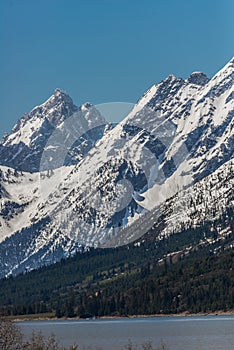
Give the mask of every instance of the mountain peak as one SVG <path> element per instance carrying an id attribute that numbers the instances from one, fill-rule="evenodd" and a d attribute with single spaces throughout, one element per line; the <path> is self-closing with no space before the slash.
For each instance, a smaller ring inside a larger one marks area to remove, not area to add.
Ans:
<path id="1" fill-rule="evenodd" d="M 33 109 L 42 108 L 40 107 L 48 109 L 54 108 L 56 105 L 60 105 L 61 103 L 65 105 L 74 106 L 72 98 L 64 91 L 62 89 L 56 88 L 53 93 L 44 103 L 39 106 L 38 106 Z"/>
<path id="2" fill-rule="evenodd" d="M 54 94 L 67 94 L 65 91 L 59 88 L 56 88 L 54 92 Z"/>
<path id="3" fill-rule="evenodd" d="M 210 79 L 206 76 L 207 75 L 201 72 L 194 72 L 188 77 L 187 81 L 192 84 L 199 85 L 203 86 L 208 83 Z"/>
<path id="4" fill-rule="evenodd" d="M 176 75 L 171 74 L 169 75 L 168 75 L 166 79 L 162 80 L 165 82 L 169 82 L 173 81 L 177 79 L 175 76 Z"/>
<path id="5" fill-rule="evenodd" d="M 38 159 L 39 159 L 41 154 L 48 139 L 55 128 L 75 113 L 79 109 L 73 103 L 72 99 L 67 93 L 60 89 L 56 89 L 52 95 L 43 103 L 35 107 L 28 113 L 21 117 L 12 129 L 11 133 L 7 136 L 5 135 L 1 143 L 2 147 L 7 147 L 8 152 L 5 152 L 2 148 L 3 155 L 0 152 L 2 164 L 15 167 L 22 170 L 38 170 L 38 165 L 34 166 L 35 162 L 39 163 Z M 28 161 L 31 154 L 33 155 L 32 148 L 38 154 L 38 158 L 34 155 L 33 165 Z"/>
<path id="6" fill-rule="evenodd" d="M 171 86 L 171 87 L 177 85 L 175 86 L 179 85 L 183 85 L 184 83 L 184 82 L 183 78 L 179 77 L 174 76 L 176 75 L 171 74 L 169 75 L 163 80 L 158 84 L 157 83 L 156 87 L 158 86 L 162 86 L 167 88 Z"/>
<path id="7" fill-rule="evenodd" d="M 81 110 L 83 111 L 87 111 L 89 109 L 95 107 L 89 102 L 85 102 L 85 103 L 81 105 Z"/>
<path id="8" fill-rule="evenodd" d="M 68 98 L 67 97 L 71 99 L 67 92 L 59 88 L 57 88 L 54 90 L 54 94 L 53 92 L 52 96 L 64 98 Z"/>

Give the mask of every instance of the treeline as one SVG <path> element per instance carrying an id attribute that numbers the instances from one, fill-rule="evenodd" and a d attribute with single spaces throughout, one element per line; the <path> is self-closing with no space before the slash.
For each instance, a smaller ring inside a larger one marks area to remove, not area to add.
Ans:
<path id="1" fill-rule="evenodd" d="M 204 257 L 198 262 L 196 254 L 187 259 L 178 262 L 174 264 L 167 262 L 161 267 L 154 267 L 150 266 L 129 273 L 123 277 L 114 277 L 107 281 L 102 281 L 92 286 L 87 290 L 80 293 L 78 289 L 74 288 L 69 291 L 64 301 L 64 295 L 61 295 L 55 308 L 57 317 L 72 317 L 77 316 L 82 317 L 86 317 L 110 315 L 119 315 L 117 316 L 140 314 L 165 314 L 178 313 L 186 311 L 193 313 L 204 312 L 213 312 L 219 310 L 227 311 L 232 309 L 234 304 L 234 275 L 232 269 L 234 258 L 234 252 L 232 251 L 221 252 L 219 256 L 212 255 Z"/>
<path id="2" fill-rule="evenodd" d="M 190 257 L 179 261 L 174 264 L 169 261 L 163 263 L 160 267 L 151 265 L 127 272 L 120 275 L 114 270 L 110 272 L 108 278 L 98 278 L 88 281 L 83 285 L 76 285 L 62 288 L 43 301 L 28 304 L 1 306 L 1 313 L 5 315 L 35 314 L 48 312 L 52 312 L 58 317 L 79 317 L 83 318 L 108 315 L 122 316 L 138 314 L 163 314 L 178 313 L 186 311 L 193 313 L 204 312 L 214 312 L 218 310 L 228 311 L 234 308 L 234 274 L 232 269 L 234 261 L 234 252 L 231 250 L 204 257 L 197 261 L 197 253 L 193 253 Z"/>
<path id="3" fill-rule="evenodd" d="M 128 246 L 108 249 L 91 249 L 87 252 L 82 252 L 71 258 L 62 260 L 57 264 L 14 277 L 7 278 L 0 281 L 0 314 L 7 316 L 50 313 L 59 317 L 85 317 L 111 315 L 122 315 L 190 312 L 206 312 L 232 309 L 234 304 L 234 273 L 232 269 L 234 257 L 232 249 L 227 249 L 233 241 L 233 233 L 225 237 L 221 244 L 217 242 L 211 245 L 204 243 L 204 234 L 207 239 L 215 239 L 218 232 L 217 228 L 221 226 L 223 218 L 215 223 L 204 223 L 201 227 L 187 230 L 160 241 L 155 240 L 157 233 L 152 230 L 145 235 L 140 242 Z M 234 219 L 226 215 L 225 221 Z M 189 245 L 194 247 L 188 250 Z"/>

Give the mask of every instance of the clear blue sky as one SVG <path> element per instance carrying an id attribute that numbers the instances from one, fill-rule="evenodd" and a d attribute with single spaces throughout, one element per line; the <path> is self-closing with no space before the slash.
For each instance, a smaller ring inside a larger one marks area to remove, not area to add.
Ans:
<path id="1" fill-rule="evenodd" d="M 0 111 L 1 122 L 0 135 L 4 130 L 9 131 L 18 118 L 49 97 L 57 86 L 66 90 L 77 105 L 89 100 L 94 104 L 114 101 L 135 102 L 149 86 L 160 81 L 171 73 L 185 78 L 193 71 L 203 71 L 211 76 L 217 71 L 233 56 L 234 30 L 234 0 L 228 0 L 171 0 L 165 1 L 147 0 L 0 0 L 0 94 L 1 98 Z"/>

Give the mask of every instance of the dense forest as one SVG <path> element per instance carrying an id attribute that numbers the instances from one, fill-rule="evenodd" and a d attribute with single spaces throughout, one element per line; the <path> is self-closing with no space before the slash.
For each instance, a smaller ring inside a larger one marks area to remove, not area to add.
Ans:
<path id="1" fill-rule="evenodd" d="M 74 257 L 62 260 L 56 264 L 13 277 L 4 278 L 0 282 L 0 315 L 5 316 L 11 316 L 48 313 L 57 317 L 87 317 L 111 315 L 118 316 L 124 316 L 138 314 L 167 314 L 185 312 L 189 313 L 224 311 L 233 309 L 234 305 L 234 254 L 232 246 L 234 232 L 233 227 L 233 214 L 229 213 L 232 230 L 231 234 L 223 237 L 221 245 L 219 240 L 212 244 L 208 240 L 217 238 L 217 230 L 213 227 L 219 227 L 220 223 L 204 223 L 200 228 L 192 228 L 173 235 L 168 239 L 156 240 L 153 228 L 139 241 L 126 246 L 107 249 L 91 249 L 77 253 Z"/>

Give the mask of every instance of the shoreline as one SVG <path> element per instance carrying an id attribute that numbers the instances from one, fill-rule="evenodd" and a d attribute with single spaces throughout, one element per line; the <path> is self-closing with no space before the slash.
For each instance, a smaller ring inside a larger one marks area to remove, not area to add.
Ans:
<path id="1" fill-rule="evenodd" d="M 15 317 L 6 317 L 8 318 L 15 322 L 20 323 L 18 322 L 37 321 L 73 321 L 96 320 L 102 320 L 125 319 L 154 318 L 173 317 L 171 318 L 189 317 L 222 316 L 233 316 L 234 314 L 234 308 L 233 310 L 225 311 L 221 311 L 202 313 L 192 313 L 186 312 L 175 314 L 162 314 L 142 315 L 138 315 L 116 316 L 118 315 L 112 316 L 114 315 L 101 316 L 86 318 L 72 317 L 74 318 L 64 317 L 59 318 L 55 317 L 37 317 L 33 318 L 33 315 L 28 315 L 32 317 L 29 317 L 25 316 L 27 315 L 22 315 L 22 317 L 17 316 Z"/>

